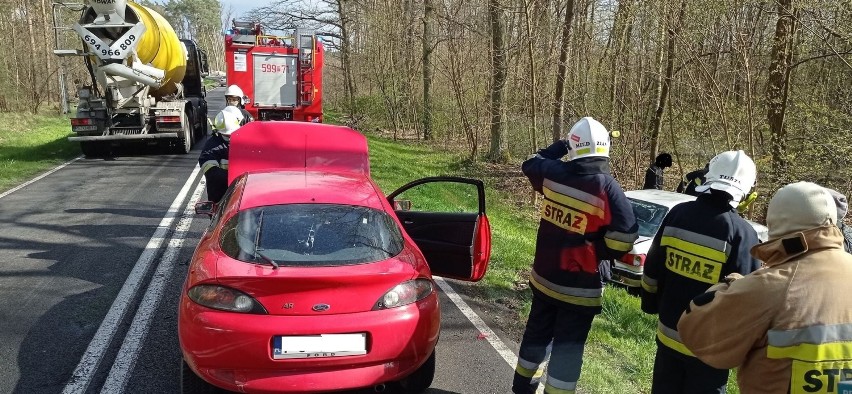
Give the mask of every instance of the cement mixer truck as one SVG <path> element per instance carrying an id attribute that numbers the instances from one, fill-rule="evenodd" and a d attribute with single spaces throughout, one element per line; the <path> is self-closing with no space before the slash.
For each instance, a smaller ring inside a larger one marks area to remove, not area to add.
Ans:
<path id="1" fill-rule="evenodd" d="M 172 27 L 161 15 L 149 8 L 126 0 L 92 0 L 76 8 L 58 0 L 54 0 L 54 18 L 57 35 L 55 54 L 59 56 L 79 56 L 86 66 L 92 82 L 78 86 L 77 95 L 79 101 L 75 115 L 71 120 L 72 131 L 76 134 L 68 139 L 79 142 L 83 153 L 94 157 L 106 155 L 116 146 L 141 142 L 158 145 L 178 153 L 189 153 L 193 143 L 207 133 L 207 106 L 203 77 L 207 74 L 206 54 L 191 40 L 180 40 Z M 78 35 L 80 44 L 77 48 L 60 48 L 59 34 L 64 31 Z M 61 26 L 62 11 L 78 12 L 79 20 L 72 26 Z"/>

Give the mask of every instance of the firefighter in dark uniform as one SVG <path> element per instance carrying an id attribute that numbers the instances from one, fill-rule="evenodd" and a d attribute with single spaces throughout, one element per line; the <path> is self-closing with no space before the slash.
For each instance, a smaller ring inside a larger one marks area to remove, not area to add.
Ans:
<path id="1" fill-rule="evenodd" d="M 254 120 L 252 116 L 245 108 L 245 98 L 244 94 L 242 90 L 238 85 L 234 84 L 229 86 L 224 94 L 226 101 L 226 106 L 233 106 L 239 109 L 243 117 L 240 125 L 244 125 Z"/>
<path id="2" fill-rule="evenodd" d="M 645 262 L 642 284 L 641 304 L 644 312 L 659 315 L 656 338 L 657 346 L 651 394 L 683 394 L 725 393 L 729 370 L 714 368 L 703 363 L 684 346 L 677 331 L 678 320 L 693 298 L 705 292 L 710 286 L 725 280 L 726 276 L 733 273 L 745 275 L 759 268 L 760 263 L 750 255 L 751 248 L 759 242 L 756 231 L 734 209 L 755 183 L 756 169 L 754 162 L 742 151 L 728 151 L 718 155 L 710 161 L 707 182 L 696 188 L 698 199 L 674 206 L 664 219 L 653 241 Z"/>
<path id="3" fill-rule="evenodd" d="M 530 282 L 533 298 L 529 316 L 521 344 L 512 389 L 514 393 L 534 393 L 539 385 L 540 369 L 551 346 L 544 393 L 573 393 L 580 375 L 583 351 L 594 316 L 601 312 L 602 285 L 598 267 L 599 260 L 620 258 L 630 251 L 637 236 L 638 228 L 631 206 L 621 187 L 611 175 L 609 156 L 609 134 L 605 127 L 591 117 L 585 117 L 572 127 L 566 139 L 541 150 L 522 164 L 522 169 L 536 191 L 544 195 Z M 569 162 L 559 160 L 567 154 L 571 157 Z"/>
<path id="4" fill-rule="evenodd" d="M 687 173 L 681 181 L 676 190 L 679 193 L 685 193 L 691 195 L 697 196 L 699 194 L 695 190 L 696 187 L 701 185 L 706 182 L 706 177 L 708 170 L 708 164 L 702 169 L 697 170 Z"/>
<path id="5" fill-rule="evenodd" d="M 228 106 L 217 114 L 214 124 L 215 132 L 207 141 L 199 157 L 199 164 L 206 181 L 207 194 L 209 201 L 218 202 L 223 196 L 228 186 L 227 182 L 228 176 L 228 164 L 230 135 L 240 127 L 244 118 L 239 109 L 233 106 Z"/>

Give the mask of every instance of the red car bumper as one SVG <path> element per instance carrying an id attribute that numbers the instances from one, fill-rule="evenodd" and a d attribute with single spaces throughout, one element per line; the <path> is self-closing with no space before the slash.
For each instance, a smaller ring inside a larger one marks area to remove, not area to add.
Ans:
<path id="1" fill-rule="evenodd" d="M 436 292 L 417 303 L 393 309 L 342 315 L 312 316 L 282 316 L 233 313 L 214 310 L 197 305 L 184 295 L 181 300 L 179 315 L 179 338 L 184 359 L 197 375 L 216 386 L 233 391 L 255 393 L 294 393 L 341 390 L 368 387 L 401 379 L 413 372 L 430 356 L 437 342 L 440 326 L 440 316 Z M 366 355 L 319 358 L 287 359 L 274 359 L 272 353 L 273 337 L 279 335 L 311 335 L 337 333 L 366 333 Z"/>

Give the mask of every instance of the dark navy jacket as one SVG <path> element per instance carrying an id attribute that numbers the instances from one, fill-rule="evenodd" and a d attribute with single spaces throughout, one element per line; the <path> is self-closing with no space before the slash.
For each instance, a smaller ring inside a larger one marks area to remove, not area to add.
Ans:
<path id="1" fill-rule="evenodd" d="M 226 171 L 228 167 L 229 142 L 218 133 L 216 133 L 207 140 L 198 160 L 202 173 L 205 173 L 214 167 L 218 167 Z"/>
<path id="2" fill-rule="evenodd" d="M 559 141 L 522 163 L 522 170 L 536 191 L 544 195 L 541 207 L 541 218 L 537 236 L 535 257 L 530 279 L 532 290 L 575 310 L 592 313 L 600 313 L 602 288 L 598 267 L 599 260 L 620 258 L 632 249 L 633 243 L 638 236 L 638 228 L 632 208 L 621 187 L 611 175 L 608 157 L 588 157 L 565 162 L 559 159 L 567 153 L 565 142 Z"/>
<path id="3" fill-rule="evenodd" d="M 729 203 L 729 198 L 725 193 L 701 194 L 696 200 L 678 204 L 668 213 L 654 239 L 645 261 L 642 285 L 642 309 L 647 313 L 660 313 L 657 337 L 662 344 L 683 354 L 692 355 L 682 344 L 676 330 L 679 318 L 693 298 L 703 293 L 711 286 L 723 280 L 728 274 L 736 272 L 745 275 L 759 268 L 760 263 L 750 255 L 751 248 L 759 242 L 756 231 L 736 211 Z"/>

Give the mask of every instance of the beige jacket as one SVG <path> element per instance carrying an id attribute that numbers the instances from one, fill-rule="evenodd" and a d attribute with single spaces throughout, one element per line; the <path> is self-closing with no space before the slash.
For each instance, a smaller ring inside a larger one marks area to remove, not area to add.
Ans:
<path id="1" fill-rule="evenodd" d="M 717 368 L 738 368 L 738 383 L 743 394 L 764 393 L 778 394 L 817 393 L 837 393 L 837 383 L 841 378 L 852 379 L 852 255 L 843 251 L 843 235 L 834 225 L 809 230 L 757 245 L 750 250 L 753 256 L 765 262 L 765 267 L 729 284 L 719 283 L 694 299 L 679 321 L 678 330 L 685 345 L 704 362 Z"/>

